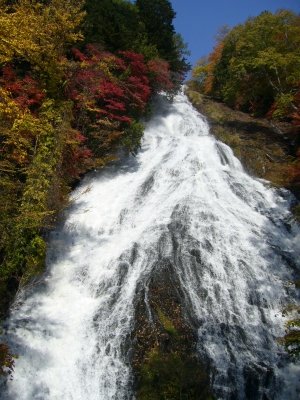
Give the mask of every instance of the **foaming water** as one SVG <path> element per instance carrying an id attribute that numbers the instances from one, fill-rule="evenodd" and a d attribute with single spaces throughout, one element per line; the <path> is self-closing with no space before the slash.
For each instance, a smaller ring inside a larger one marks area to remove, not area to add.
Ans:
<path id="1" fill-rule="evenodd" d="M 300 253 L 296 246 L 298 233 L 289 221 L 290 195 L 269 188 L 266 183 L 247 175 L 229 147 L 219 142 L 211 135 L 205 119 L 194 110 L 184 95 L 178 95 L 172 104 L 161 98 L 157 113 L 147 125 L 142 149 L 137 157 L 88 176 L 73 194 L 73 203 L 66 215 L 65 223 L 52 234 L 48 259 L 48 271 L 43 281 L 20 296 L 12 311 L 7 330 L 14 351 L 19 354 L 13 380 L 8 382 L 1 398 L 18 400 L 132 400 L 129 339 L 134 321 L 134 302 L 138 285 L 145 285 L 154 267 L 163 259 L 173 262 L 183 289 L 190 301 L 199 334 L 198 353 L 210 361 L 213 386 L 218 399 L 297 399 L 299 365 L 291 364 L 276 339 L 284 334 L 285 317 L 281 314 L 284 307 L 295 300 L 294 286 L 289 285 Z"/>

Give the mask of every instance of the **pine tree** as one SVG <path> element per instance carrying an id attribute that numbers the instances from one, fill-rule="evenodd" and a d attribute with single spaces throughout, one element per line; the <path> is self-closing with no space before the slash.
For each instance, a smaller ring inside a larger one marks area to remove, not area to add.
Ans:
<path id="1" fill-rule="evenodd" d="M 173 23 L 176 14 L 169 0 L 136 0 L 136 5 L 138 8 L 140 17 L 145 26 L 148 36 L 149 42 L 157 47 L 160 57 L 169 62 L 172 71 L 181 75 L 185 73 L 190 68 L 183 56 L 187 53 L 185 44 L 184 44 L 180 35 L 176 34 Z"/>

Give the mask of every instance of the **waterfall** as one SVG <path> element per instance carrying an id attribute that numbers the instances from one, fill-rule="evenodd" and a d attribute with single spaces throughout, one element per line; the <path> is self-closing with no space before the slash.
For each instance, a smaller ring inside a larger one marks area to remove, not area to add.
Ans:
<path id="1" fill-rule="evenodd" d="M 207 122 L 190 104 L 184 94 L 178 94 L 172 104 L 162 97 L 157 100 L 157 111 L 147 124 L 141 150 L 136 157 L 129 157 L 100 171 L 89 174 L 75 191 L 63 223 L 51 234 L 45 275 L 17 297 L 6 327 L 6 333 L 14 353 L 18 354 L 13 380 L 7 382 L 0 398 L 14 400 L 131 400 L 130 336 L 134 323 L 134 303 L 138 285 L 145 285 L 155 266 L 162 259 L 169 260 L 175 267 L 182 288 L 188 299 L 198 329 L 198 355 L 209 360 L 214 391 L 217 399 L 297 399 L 299 394 L 299 366 L 290 361 L 276 339 L 284 335 L 286 318 L 282 312 L 287 305 L 296 301 L 295 289 L 291 283 L 300 253 L 297 247 L 297 227 L 293 226 L 288 209 L 292 197 L 287 191 L 272 189 L 267 182 L 252 177 L 247 174 L 228 146 L 218 141 L 210 134 Z"/>

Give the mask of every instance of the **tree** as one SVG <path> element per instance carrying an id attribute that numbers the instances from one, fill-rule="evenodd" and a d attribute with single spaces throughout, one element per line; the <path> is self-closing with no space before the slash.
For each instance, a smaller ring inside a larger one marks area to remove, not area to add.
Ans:
<path id="1" fill-rule="evenodd" d="M 148 34 L 148 38 L 151 43 L 157 46 L 160 56 L 170 62 L 176 49 L 175 48 L 173 38 L 175 34 L 175 30 L 173 24 L 173 20 L 176 15 L 169 1 L 167 0 L 136 0 L 136 4 L 139 14 Z"/>
<path id="2" fill-rule="evenodd" d="M 245 24 L 238 25 L 221 37 L 219 42 L 209 57 L 209 62 L 205 67 L 195 68 L 195 75 L 206 73 L 204 88 L 206 92 L 225 101 L 228 105 L 247 111 L 262 115 L 268 113 L 279 118 L 283 118 L 289 115 L 292 111 L 297 112 L 297 107 L 294 101 L 300 79 L 300 17 L 291 11 L 281 10 L 276 13 L 264 12 L 257 17 L 248 19 Z"/>
<path id="3" fill-rule="evenodd" d="M 148 39 L 151 44 L 156 46 L 158 50 L 160 58 L 164 59 L 169 62 L 171 71 L 181 74 L 179 79 L 176 75 L 175 80 L 182 79 L 182 75 L 186 73 L 189 68 L 189 66 L 184 57 L 187 53 L 187 49 L 180 35 L 175 33 L 175 30 L 173 24 L 173 19 L 175 18 L 176 14 L 171 5 L 170 1 L 166 0 L 136 0 L 136 5 L 138 8 L 140 17 L 145 26 L 148 35 Z"/>
<path id="4" fill-rule="evenodd" d="M 86 0 L 85 6 L 86 14 L 84 25 L 85 44 L 90 43 L 96 43 L 100 44 L 108 50 L 113 52 L 119 50 L 133 50 L 149 56 L 150 58 L 158 55 L 156 48 L 148 45 L 148 39 L 145 27 L 140 19 L 137 7 L 129 1 L 123 0 Z"/>
<path id="5" fill-rule="evenodd" d="M 46 5 L 36 0 L 21 0 L 9 6 L 2 0 L 2 5 L 0 2 L 0 66 L 6 63 L 19 61 L 27 62 L 44 81 L 47 89 L 55 94 L 56 88 L 62 78 L 64 68 L 63 57 L 67 48 L 82 38 L 78 28 L 83 18 L 82 7 L 83 2 L 80 0 L 54 0 L 48 1 Z"/>

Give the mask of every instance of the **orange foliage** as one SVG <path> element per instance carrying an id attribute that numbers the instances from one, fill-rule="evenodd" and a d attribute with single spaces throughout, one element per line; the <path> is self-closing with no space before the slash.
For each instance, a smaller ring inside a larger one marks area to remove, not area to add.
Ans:
<path id="1" fill-rule="evenodd" d="M 207 66 L 207 77 L 204 84 L 204 93 L 207 94 L 211 93 L 213 86 L 215 77 L 214 74 L 215 67 L 221 58 L 223 49 L 224 47 L 224 43 L 220 41 L 209 56 L 209 62 Z"/>
<path id="2" fill-rule="evenodd" d="M 18 77 L 12 65 L 6 64 L 0 71 L 0 84 L 9 92 L 16 103 L 23 109 L 29 108 L 28 109 L 33 112 L 37 110 L 41 105 L 42 102 L 45 97 L 45 93 L 40 87 L 39 83 L 34 79 L 28 73 L 22 78 Z"/>

